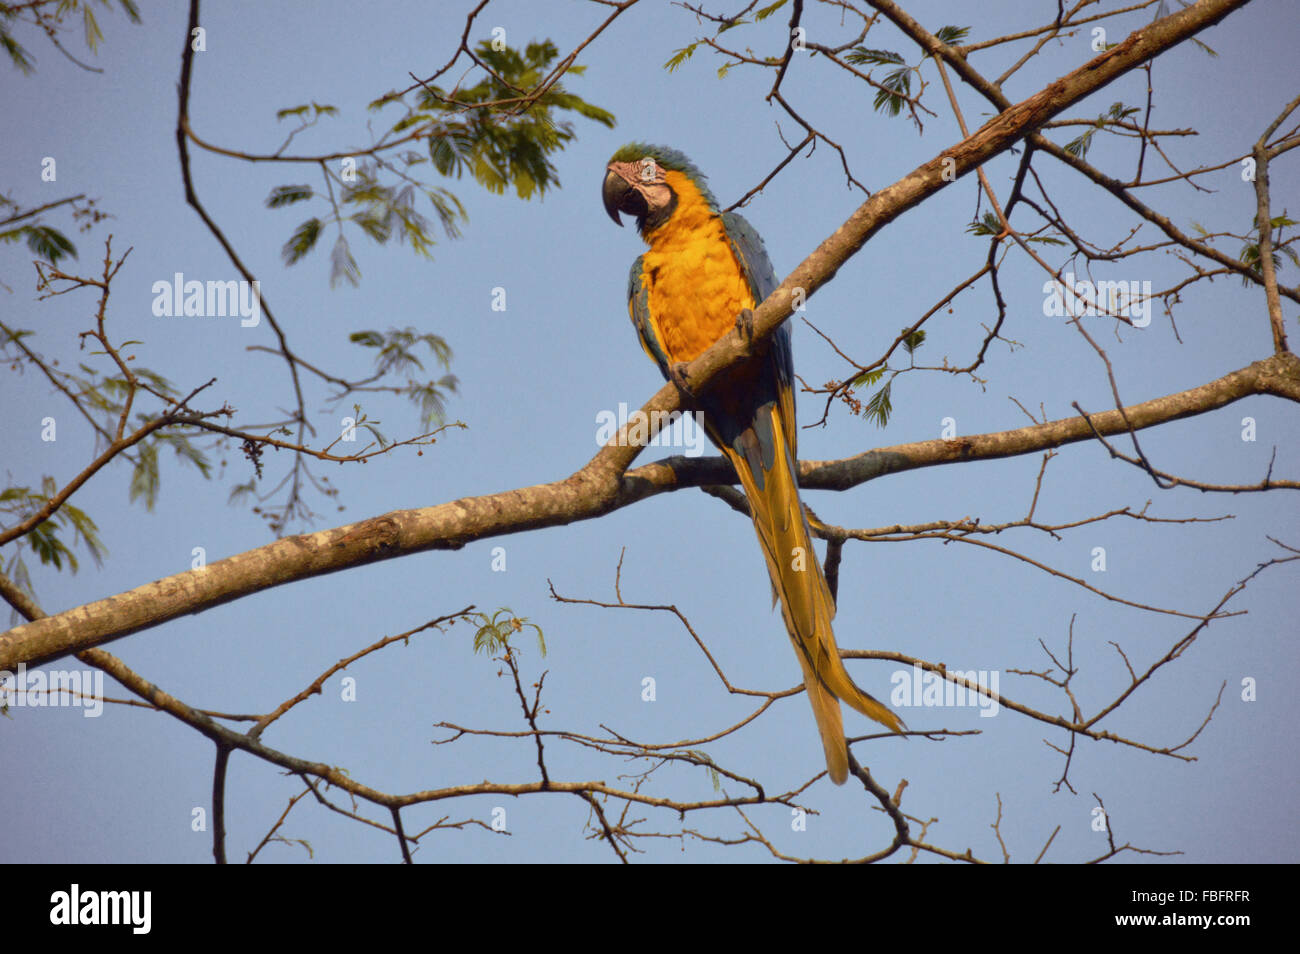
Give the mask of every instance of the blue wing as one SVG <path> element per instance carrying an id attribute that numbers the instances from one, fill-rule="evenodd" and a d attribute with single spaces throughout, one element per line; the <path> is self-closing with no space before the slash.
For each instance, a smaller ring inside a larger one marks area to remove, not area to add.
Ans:
<path id="1" fill-rule="evenodd" d="M 657 326 L 651 315 L 648 300 L 648 290 L 642 283 L 643 267 L 643 256 L 639 256 L 633 263 L 629 276 L 628 292 L 630 316 L 643 349 L 659 367 L 665 379 L 669 378 L 669 359 L 660 337 Z"/>
<path id="2" fill-rule="evenodd" d="M 775 404 L 781 417 L 783 430 L 790 444 L 790 456 L 797 459 L 797 432 L 793 383 L 794 377 L 791 336 L 788 324 L 784 324 L 771 336 L 769 353 L 751 382 L 751 401 L 749 409 L 732 409 L 734 414 L 754 431 L 758 440 L 760 456 L 751 463 L 761 464 L 760 472 L 771 469 L 775 456 L 775 450 L 766 411 L 770 404 Z M 778 287 L 779 283 L 760 235 L 740 214 L 723 212 L 721 218 L 737 259 L 749 283 L 755 304 L 760 303 Z M 736 443 L 737 433 L 728 443 L 740 450 Z"/>

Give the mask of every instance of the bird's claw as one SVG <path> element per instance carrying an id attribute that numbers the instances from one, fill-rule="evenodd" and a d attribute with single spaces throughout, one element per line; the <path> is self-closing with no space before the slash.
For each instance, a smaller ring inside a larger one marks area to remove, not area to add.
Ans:
<path id="1" fill-rule="evenodd" d="M 668 366 L 668 372 L 669 380 L 688 398 L 694 399 L 694 394 L 687 381 L 687 377 L 686 370 L 688 366 L 688 362 L 679 362 Z"/>
<path id="2" fill-rule="evenodd" d="M 740 311 L 735 320 L 735 325 L 738 332 L 745 341 L 752 341 L 754 332 L 754 317 L 751 309 L 745 308 Z"/>

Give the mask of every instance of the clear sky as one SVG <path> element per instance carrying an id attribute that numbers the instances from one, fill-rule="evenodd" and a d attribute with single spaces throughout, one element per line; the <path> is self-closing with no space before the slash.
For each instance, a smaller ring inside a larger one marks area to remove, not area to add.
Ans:
<path id="1" fill-rule="evenodd" d="M 362 284 L 328 288 L 328 246 L 288 269 L 279 248 L 307 212 L 264 208 L 273 186 L 320 180 L 317 169 L 252 164 L 192 149 L 195 185 L 307 361 L 360 378 L 368 357 L 346 341 L 352 331 L 411 325 L 446 338 L 461 385 L 447 416 L 467 423 L 418 456 L 408 448 L 359 466 L 315 465 L 340 491 L 302 531 L 567 477 L 595 453 L 598 413 L 641 404 L 662 384 L 626 320 L 626 270 L 643 247 L 633 229 L 615 230 L 599 204 L 605 160 L 629 139 L 668 144 L 690 155 L 728 205 L 768 174 L 798 130 L 765 96 L 772 76 L 751 66 L 716 76 L 721 59 L 704 48 L 672 74 L 662 64 L 708 29 L 681 6 L 645 0 L 584 50 L 569 88 L 617 115 L 616 130 L 575 119 L 577 140 L 555 158 L 562 186 L 539 201 L 493 196 L 469 180 L 447 182 L 469 211 L 463 239 L 440 242 L 431 261 L 351 235 Z M 464 607 L 509 608 L 545 630 L 548 655 L 519 639 L 528 682 L 545 670 L 543 727 L 664 742 L 710 734 L 744 717 L 753 703 L 727 694 L 690 636 L 671 615 L 558 604 L 548 594 L 612 601 L 617 564 L 627 602 L 677 605 L 737 686 L 776 691 L 799 681 L 750 522 L 713 497 L 694 490 L 661 495 L 600 519 L 406 558 L 273 589 L 107 646 L 145 677 L 197 707 L 264 713 L 362 646 Z M 1105 852 L 1091 809 L 1103 798 L 1117 839 L 1188 861 L 1297 861 L 1297 829 L 1296 572 L 1293 565 L 1263 572 L 1192 646 L 1102 725 L 1155 747 L 1180 743 L 1201 724 L 1225 681 L 1222 703 L 1184 761 L 1108 743 L 1080 741 L 1060 791 L 1066 735 L 1004 709 L 991 719 L 972 708 L 900 709 L 912 729 L 978 730 L 977 736 L 864 742 L 854 751 L 889 791 L 906 778 L 905 810 L 929 820 L 932 843 L 997 861 L 996 814 L 1012 861 L 1031 861 L 1059 825 L 1047 860 L 1076 862 Z M 278 418 L 293 400 L 289 382 L 268 327 L 154 317 L 152 285 L 179 272 L 204 281 L 238 277 L 184 198 L 174 136 L 184 3 L 143 4 L 143 25 L 104 11 L 99 55 L 70 47 L 103 73 L 84 72 L 35 35 L 22 37 L 38 58 L 35 77 L 3 67 L 3 189 L 26 207 L 85 191 L 114 217 L 82 235 L 70 270 L 97 272 L 106 235 L 131 255 L 112 287 L 109 329 L 185 392 L 215 376 L 206 406 L 230 402 L 245 425 Z M 1129 679 L 1112 641 L 1141 672 L 1196 624 L 1109 602 L 1014 558 L 975 547 L 919 541 L 846 547 L 836 628 L 841 647 L 891 650 L 999 676 L 1001 693 L 1044 711 L 1069 713 L 1061 693 L 1015 670 L 1046 670 L 1074 632 L 1075 692 L 1086 713 L 1122 692 Z M 73 709 L 12 709 L 0 728 L 5 776 L 0 861 L 209 861 L 211 835 L 191 830 L 194 809 L 210 807 L 212 744 L 166 715 L 112 705 L 97 719 Z M 207 3 L 207 51 L 196 57 L 190 118 L 203 139 L 245 151 L 273 152 L 287 133 L 275 110 L 314 100 L 341 111 L 294 140 L 303 154 L 365 144 L 368 101 L 446 63 L 471 3 Z M 1066 446 L 1047 466 L 1036 516 L 1060 524 L 1125 507 L 1169 518 L 1233 516 L 1224 522 L 1156 525 L 1118 518 L 1061 534 L 1011 530 L 992 540 L 1128 600 L 1202 614 L 1276 549 L 1266 535 L 1300 546 L 1295 492 L 1229 496 L 1163 489 L 1095 444 Z M 530 740 L 466 740 L 436 747 L 438 721 L 505 731 L 526 729 L 511 685 L 459 624 L 353 665 L 358 700 L 342 702 L 337 678 L 263 737 L 283 752 L 344 767 L 356 779 L 389 793 L 537 777 Z M 839 406 L 799 438 L 803 458 L 830 459 L 939 435 L 945 417 L 970 435 L 1028 424 L 1012 399 L 1052 419 L 1112 405 L 1104 364 L 1073 327 L 1043 314 L 1042 271 L 1013 251 L 1001 271 L 1008 323 L 975 381 L 939 373 L 904 374 L 893 388 L 894 415 L 884 430 Z M 262 518 L 225 500 L 250 467 L 234 449 L 211 482 L 166 457 L 157 508 L 128 504 L 128 469 L 111 468 L 73 498 L 97 520 L 110 557 L 73 575 L 33 567 L 39 603 L 51 614 L 188 569 L 196 546 L 216 560 L 269 542 Z M 1240 156 L 1295 93 L 1296 18 L 1284 5 L 1256 2 L 1203 36 L 1217 58 L 1187 43 L 1155 63 L 1153 128 L 1199 130 L 1165 143 L 1180 169 Z M 964 231 L 978 206 L 971 176 L 886 227 L 809 302 L 807 318 L 863 363 L 983 263 L 989 243 Z M 1263 293 L 1231 277 L 1191 286 L 1174 315 L 1117 335 L 1101 318 L 1088 325 L 1111 359 L 1121 394 L 1132 403 L 1195 386 L 1270 354 Z M 859 528 L 976 517 L 992 524 L 1025 516 L 1042 459 L 1030 457 L 916 471 L 805 499 L 827 522 Z M 875 191 L 961 138 L 930 65 L 924 131 L 871 110 L 872 91 L 821 61 L 795 60 L 782 87 L 790 103 L 845 149 L 855 176 Z M 1141 435 L 1157 467 L 1212 483 L 1256 482 L 1276 448 L 1275 477 L 1300 475 L 1297 411 L 1278 399 L 1254 398 Z M 611 862 L 609 847 L 584 836 L 585 804 L 559 795 L 516 799 L 485 796 L 407 810 L 406 830 L 505 811 L 510 838 L 473 828 L 426 836 L 418 860 Z M 6 485 L 69 480 L 92 455 L 89 431 L 37 373 L 7 368 L 0 387 L 0 468 Z M 745 208 L 783 277 L 862 202 L 825 144 L 791 165 Z M 815 813 L 800 832 L 780 805 L 748 812 L 783 851 L 800 856 L 860 856 L 887 845 L 893 828 L 860 790 L 822 780 L 800 798 Z M 796 696 L 706 752 L 774 790 L 798 786 L 825 767 L 807 701 Z M 6 323 L 36 330 L 33 346 L 71 366 L 95 302 L 84 292 L 37 304 L 26 248 L 0 247 L 0 311 Z M 228 854 L 242 861 L 302 786 L 267 764 L 235 754 L 228 781 Z M 1179 182 L 1142 193 L 1184 229 L 1244 232 L 1253 218 L 1253 192 L 1232 166 L 1194 190 Z M 581 3 L 493 2 L 473 28 L 476 41 L 502 25 L 511 44 L 550 37 L 567 53 L 609 10 Z M 280 833 L 310 842 L 316 861 L 394 861 L 393 839 L 303 801 Z M 1136 225 L 1118 203 L 1045 156 L 1034 165 L 1074 228 L 1106 246 Z M 918 362 L 967 364 L 996 309 L 986 280 L 930 324 Z M 980 40 L 1047 21 L 1057 4 L 935 2 L 906 4 L 925 26 L 964 25 Z M 556 742 L 548 747 L 551 777 L 632 786 L 645 768 Z M 1005 88 L 1018 101 L 1094 56 L 1086 35 L 1051 44 Z M 649 862 L 761 861 L 761 847 L 724 848 L 688 837 L 639 843 Z M 795 322 L 796 371 L 814 387 L 850 372 L 826 341 Z M 745 829 L 733 812 L 678 817 L 634 807 L 646 830 L 734 836 Z M 1126 260 L 1102 274 L 1166 287 L 1188 273 L 1173 254 Z M 665 766 L 644 790 L 684 800 L 715 797 L 703 770 Z M 1147 78 L 1138 71 L 1068 113 L 1092 119 L 1117 101 L 1144 104 Z M 1089 160 L 1123 178 L 1134 170 L 1134 143 L 1097 136 Z M 365 407 L 393 438 L 418 432 L 411 406 L 376 398 Z M 763 54 L 780 50 L 784 12 L 726 37 Z M 805 18 L 811 35 L 838 44 L 855 35 L 830 7 L 812 3 Z M 1295 211 L 1297 150 L 1273 168 L 1273 212 Z M 866 691 L 885 696 L 898 663 L 850 663 Z M 326 390 L 310 385 L 307 405 L 325 431 L 337 426 Z M 1017 156 L 1002 156 L 985 170 L 1004 199 Z M 884 23 L 866 43 L 919 57 Z M 984 100 L 958 88 L 971 127 L 988 118 Z M 301 847 L 273 844 L 259 860 L 306 862 Z M 971 62 L 997 76 L 1015 55 L 993 51 Z M 800 423 L 821 417 L 822 398 L 802 396 Z M 284 472 L 284 456 L 268 452 L 266 489 Z M 40 419 L 59 420 L 58 442 L 41 442 Z M 57 183 L 39 179 L 44 156 L 57 158 Z M 1257 441 L 1241 440 L 1243 417 L 1255 419 Z M 505 547 L 506 571 L 493 572 L 493 547 Z M 1146 10 L 1123 20 L 1125 31 L 1151 21 Z M 1242 679 L 1256 680 L 1257 700 L 1242 701 Z M 492 289 L 506 289 L 506 311 L 492 310 Z M 1106 572 L 1093 572 L 1094 548 L 1106 549 Z M 849 712 L 850 735 L 873 729 Z M 1293 341 L 1296 307 L 1283 299 Z"/>

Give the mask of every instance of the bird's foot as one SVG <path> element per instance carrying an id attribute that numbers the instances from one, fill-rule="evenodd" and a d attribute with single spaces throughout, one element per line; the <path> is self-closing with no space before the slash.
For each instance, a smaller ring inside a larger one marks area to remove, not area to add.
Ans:
<path id="1" fill-rule="evenodd" d="M 745 308 L 740 311 L 736 318 L 735 325 L 738 332 L 743 339 L 748 342 L 753 340 L 754 330 L 754 317 L 751 309 Z"/>
<path id="2" fill-rule="evenodd" d="M 668 371 L 669 380 L 688 398 L 693 399 L 695 394 L 687 382 L 687 377 L 686 370 L 688 366 L 689 362 L 678 362 L 669 366 Z"/>

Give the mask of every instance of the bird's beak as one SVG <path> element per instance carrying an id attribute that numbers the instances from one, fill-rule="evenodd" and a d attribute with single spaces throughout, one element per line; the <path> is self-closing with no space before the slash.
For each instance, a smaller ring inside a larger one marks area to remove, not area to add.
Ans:
<path id="1" fill-rule="evenodd" d="M 612 170 L 608 170 L 602 185 L 602 199 L 605 209 L 613 221 L 621 227 L 620 212 L 626 212 L 630 214 L 643 215 L 648 211 L 644 198 L 621 176 Z M 638 212 L 638 199 L 640 208 Z"/>

